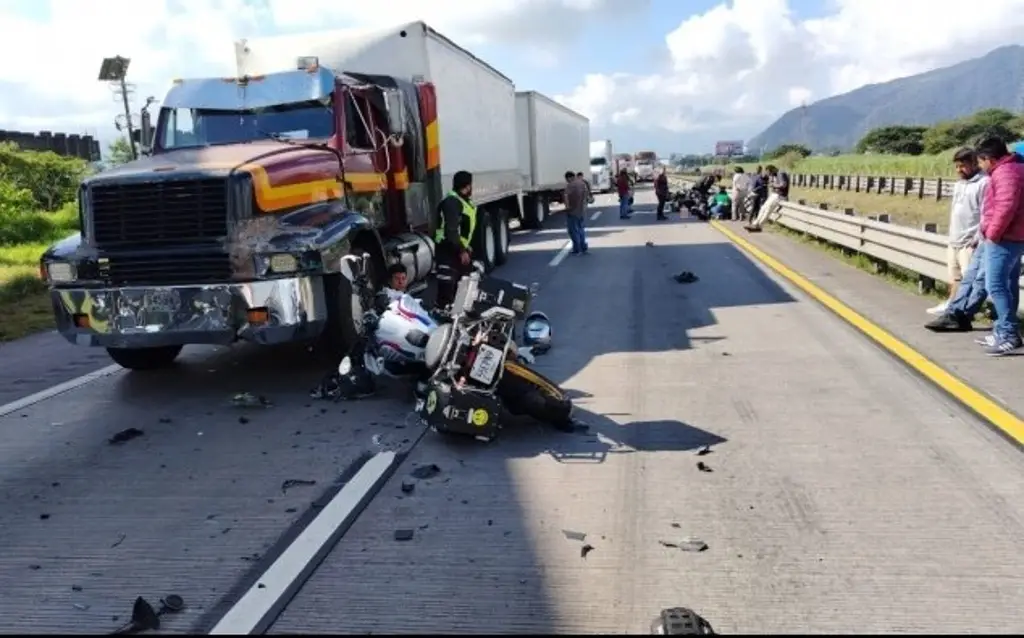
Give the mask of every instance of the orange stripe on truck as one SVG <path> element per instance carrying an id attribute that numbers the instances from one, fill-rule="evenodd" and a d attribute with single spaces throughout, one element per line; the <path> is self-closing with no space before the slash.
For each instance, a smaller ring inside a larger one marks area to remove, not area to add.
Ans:
<path id="1" fill-rule="evenodd" d="M 438 123 L 435 119 L 427 125 L 425 130 L 426 136 L 426 168 L 429 170 L 437 168 L 440 164 L 439 145 L 439 136 Z"/>

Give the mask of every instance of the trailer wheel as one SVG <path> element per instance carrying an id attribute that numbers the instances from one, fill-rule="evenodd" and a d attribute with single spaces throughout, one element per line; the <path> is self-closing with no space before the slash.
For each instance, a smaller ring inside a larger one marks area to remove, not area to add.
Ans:
<path id="1" fill-rule="evenodd" d="M 487 273 L 493 270 L 496 264 L 497 243 L 496 238 L 494 216 L 491 212 L 482 212 L 478 216 L 478 228 L 473 248 L 473 258 L 482 262 Z"/>
<path id="2" fill-rule="evenodd" d="M 167 346 L 147 348 L 107 348 L 107 353 L 113 361 L 124 368 L 135 371 L 144 371 L 160 369 L 171 366 L 184 347 L 180 346 Z"/>
<path id="3" fill-rule="evenodd" d="M 496 249 L 495 264 L 497 266 L 503 265 L 507 260 L 509 252 L 510 240 L 509 219 L 509 215 L 507 211 L 503 209 L 499 209 L 495 212 L 494 219 L 494 229 Z"/>
<path id="4" fill-rule="evenodd" d="M 523 221 L 526 228 L 534 229 L 541 228 L 549 215 L 549 202 L 538 194 L 527 199 L 524 203 L 524 209 Z"/>

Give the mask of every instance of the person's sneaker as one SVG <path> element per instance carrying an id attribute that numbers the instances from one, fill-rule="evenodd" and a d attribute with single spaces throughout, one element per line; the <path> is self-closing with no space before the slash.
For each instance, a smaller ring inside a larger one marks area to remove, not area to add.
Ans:
<path id="1" fill-rule="evenodd" d="M 987 348 L 985 352 L 988 355 L 993 357 L 1014 354 L 1024 346 L 1020 340 L 1008 340 L 995 343 Z"/>
<path id="2" fill-rule="evenodd" d="M 996 339 L 994 335 L 990 334 L 983 337 L 976 339 L 975 342 L 976 344 L 987 347 L 993 347 L 996 343 Z"/>
<path id="3" fill-rule="evenodd" d="M 752 225 L 747 225 L 743 227 L 746 231 L 755 233 L 758 232 L 762 232 L 762 229 L 760 227 Z"/>
<path id="4" fill-rule="evenodd" d="M 973 327 L 970 321 L 962 318 L 945 314 L 925 324 L 925 328 L 935 332 L 967 332 L 972 331 Z"/>
<path id="5" fill-rule="evenodd" d="M 946 301 L 927 309 L 926 312 L 931 315 L 940 315 L 944 314 L 948 307 L 948 301 Z"/>

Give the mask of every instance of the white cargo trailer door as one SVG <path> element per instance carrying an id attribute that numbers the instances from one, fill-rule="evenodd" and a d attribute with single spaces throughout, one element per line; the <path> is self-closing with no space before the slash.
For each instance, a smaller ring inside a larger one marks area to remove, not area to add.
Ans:
<path id="1" fill-rule="evenodd" d="M 533 188 L 540 190 L 556 190 L 562 188 L 565 182 L 564 176 L 567 171 L 589 173 L 590 139 L 589 119 L 537 92 L 527 92 L 532 109 L 532 174 Z"/>

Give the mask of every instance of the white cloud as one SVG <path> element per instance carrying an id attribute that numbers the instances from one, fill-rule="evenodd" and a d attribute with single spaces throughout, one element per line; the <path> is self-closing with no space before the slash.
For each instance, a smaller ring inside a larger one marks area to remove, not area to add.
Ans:
<path id="1" fill-rule="evenodd" d="M 91 132 L 109 140 L 113 135 L 113 119 L 121 110 L 106 85 L 96 80 L 102 58 L 119 54 L 131 58 L 129 80 L 136 85 L 136 109 L 149 94 L 161 99 L 173 77 L 217 76 L 235 71 L 230 65 L 233 40 L 247 36 L 351 26 L 373 26 L 422 19 L 467 46 L 486 44 L 508 44 L 523 48 L 523 58 L 539 66 L 551 66 L 562 47 L 568 45 L 563 27 L 566 19 L 604 19 L 613 0 L 522 0 L 516 4 L 501 0 L 431 0 L 374 0 L 371 12 L 361 0 L 167 0 L 96 0 L 90 3 L 71 0 L 0 0 L 0 60 L 0 128 L 31 131 L 43 129 L 70 132 Z"/>
<path id="2" fill-rule="evenodd" d="M 659 74 L 588 74 L 577 88 L 557 97 L 568 106 L 587 114 L 598 127 L 624 123 L 622 113 L 630 113 L 629 124 L 642 132 L 686 134 L 720 131 L 724 140 L 736 134 L 751 136 L 788 109 L 875 82 L 881 82 L 980 56 L 999 46 L 1018 43 L 1024 24 L 1024 0 L 990 0 L 972 7 L 946 0 L 836 0 L 825 17 L 802 21 L 793 17 L 786 0 L 734 0 L 689 18 L 665 36 L 669 62 Z"/>

